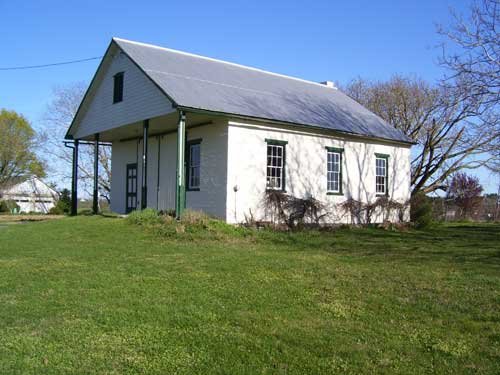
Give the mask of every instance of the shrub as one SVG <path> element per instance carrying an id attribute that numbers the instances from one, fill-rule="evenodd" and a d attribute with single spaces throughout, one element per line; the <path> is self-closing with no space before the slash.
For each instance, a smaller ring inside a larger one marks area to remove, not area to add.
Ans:
<path id="1" fill-rule="evenodd" d="M 55 206 L 50 209 L 48 213 L 52 215 L 59 215 L 68 214 L 70 213 L 71 205 L 71 194 L 69 190 L 64 188 L 61 192 L 60 196 Z"/>
<path id="2" fill-rule="evenodd" d="M 160 212 L 160 215 L 164 215 L 169 216 L 174 218 L 176 217 L 176 213 L 175 209 L 169 209 L 165 210 L 161 210 Z"/>
<path id="3" fill-rule="evenodd" d="M 48 214 L 51 215 L 63 215 L 65 213 L 63 209 L 61 207 L 56 204 L 57 205 L 53 207 L 49 210 Z"/>
<path id="4" fill-rule="evenodd" d="M 0 202 L 0 213 L 11 213 L 13 209 L 16 209 L 17 212 L 19 212 L 20 207 L 15 201 L 11 200 L 3 200 L 1 201 Z"/>
<path id="5" fill-rule="evenodd" d="M 126 219 L 128 223 L 141 226 L 147 230 L 159 236 L 166 237 L 190 239 L 200 239 L 223 240 L 235 237 L 245 237 L 252 233 L 250 229 L 234 226 L 226 223 L 222 221 L 211 217 L 201 211 L 189 210 L 185 210 L 181 216 L 179 221 L 164 212 L 160 212 L 149 208 L 142 211 L 134 211 Z"/>
<path id="6" fill-rule="evenodd" d="M 382 215 L 383 221 L 388 221 L 392 219 L 395 212 L 398 218 L 399 222 L 404 222 L 405 218 L 405 214 L 408 207 L 408 203 L 401 203 L 384 196 L 382 196 L 371 202 L 363 202 L 350 198 L 339 204 L 340 211 L 341 211 L 350 216 L 351 220 L 351 224 L 360 224 L 371 225 L 373 220 L 374 215 Z"/>
<path id="7" fill-rule="evenodd" d="M 348 213 L 351 219 L 351 224 L 359 224 L 363 223 L 364 210 L 364 206 L 363 202 L 356 200 L 352 198 L 347 199 L 347 200 L 340 204 L 340 209 L 347 213 Z"/>
<path id="8" fill-rule="evenodd" d="M 127 216 L 127 222 L 133 224 L 137 225 L 146 226 L 160 224 L 164 222 L 164 220 L 158 211 L 150 208 L 145 208 L 147 209 L 134 211 Z"/>
<path id="9" fill-rule="evenodd" d="M 56 205 L 57 209 L 60 214 L 67 214 L 70 212 L 71 204 L 71 194 L 69 190 L 64 188 L 61 192 L 59 199 Z"/>
<path id="10" fill-rule="evenodd" d="M 323 217 L 324 218 L 327 214 L 325 212 L 326 206 L 321 202 L 313 197 L 300 198 L 277 191 L 269 191 L 265 193 L 263 201 L 264 206 L 273 214 L 271 219 L 274 224 L 286 224 L 288 229 L 295 229 L 298 227 L 302 227 L 305 222 L 318 225 Z"/>
<path id="11" fill-rule="evenodd" d="M 411 197 L 411 209 L 410 213 L 411 219 L 417 229 L 423 229 L 429 227 L 432 223 L 433 218 L 432 215 L 432 205 L 430 200 L 424 193 L 420 192 Z"/>
<path id="12" fill-rule="evenodd" d="M 195 225 L 202 226 L 206 227 L 209 221 L 210 221 L 210 217 L 205 213 L 201 211 L 199 211 L 187 209 L 182 214 L 180 218 L 180 222 L 186 225 Z"/>

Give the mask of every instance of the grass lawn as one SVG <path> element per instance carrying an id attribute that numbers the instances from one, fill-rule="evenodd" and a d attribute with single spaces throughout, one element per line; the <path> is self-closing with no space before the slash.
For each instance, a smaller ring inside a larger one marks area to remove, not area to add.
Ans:
<path id="1" fill-rule="evenodd" d="M 500 374 L 500 225 L 464 225 L 444 226 L 423 232 L 413 231 L 402 233 L 373 229 L 339 230 L 332 233 L 307 232 L 291 234 L 263 232 L 220 239 L 196 237 L 179 239 L 161 237 L 117 218 L 80 217 L 8 226 L 0 229 L 0 374 L 99 373 L 219 374 L 446 373 Z"/>

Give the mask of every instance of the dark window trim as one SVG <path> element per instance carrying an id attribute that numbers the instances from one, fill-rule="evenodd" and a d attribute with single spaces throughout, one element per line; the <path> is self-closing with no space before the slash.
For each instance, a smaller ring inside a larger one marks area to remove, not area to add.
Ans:
<path id="1" fill-rule="evenodd" d="M 344 148 L 342 148 L 326 146 L 325 149 L 326 149 L 331 152 L 335 152 L 342 153 L 344 152 Z"/>
<path id="2" fill-rule="evenodd" d="M 342 148 L 326 146 L 325 148 L 327 152 L 338 153 L 340 156 L 340 161 L 339 159 L 340 164 L 339 183 L 339 190 L 338 192 L 332 191 L 328 191 L 328 155 L 327 158 L 327 195 L 331 195 L 342 196 L 344 195 L 343 188 L 343 172 L 344 148 Z"/>
<path id="3" fill-rule="evenodd" d="M 284 146 L 289 143 L 287 142 L 289 141 L 278 140 L 272 139 L 268 139 L 266 138 L 265 140 L 267 144 L 273 145 L 277 145 Z"/>
<path id="4" fill-rule="evenodd" d="M 200 187 L 197 188 L 190 188 L 189 185 L 190 178 L 189 174 L 190 168 L 189 164 L 190 160 L 190 147 L 194 145 L 198 145 L 202 143 L 202 138 L 196 138 L 198 139 L 194 139 L 186 141 L 185 156 L 185 175 L 186 187 L 186 191 L 200 191 Z M 201 187 L 201 145 L 200 147 L 200 185 Z"/>
<path id="5" fill-rule="evenodd" d="M 386 161 L 385 176 L 385 192 L 383 193 L 377 193 L 376 191 L 376 196 L 381 197 L 385 196 L 388 197 L 389 195 L 389 191 L 388 193 L 389 187 L 389 162 L 390 154 L 376 153 L 375 154 L 376 159 L 385 159 Z M 377 176 L 375 172 L 375 181 Z"/>
<path id="6" fill-rule="evenodd" d="M 265 138 L 266 144 L 266 191 L 280 191 L 284 193 L 286 193 L 286 146 L 288 143 L 288 141 L 269 139 Z M 282 178 L 282 185 L 280 189 L 275 189 L 267 187 L 267 145 L 272 145 L 283 146 L 283 157 Z"/>
<path id="7" fill-rule="evenodd" d="M 124 72 L 117 72 L 113 77 L 113 104 L 115 104 L 123 101 L 124 81 Z M 120 92 L 117 92 L 117 78 L 121 76 L 121 83 Z"/>

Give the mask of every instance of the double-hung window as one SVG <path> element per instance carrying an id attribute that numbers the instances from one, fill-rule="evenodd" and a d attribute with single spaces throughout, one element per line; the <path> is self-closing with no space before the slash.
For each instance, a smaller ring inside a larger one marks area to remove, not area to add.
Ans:
<path id="1" fill-rule="evenodd" d="M 375 156 L 376 166 L 375 164 L 376 170 L 376 195 L 388 195 L 388 161 L 389 155 L 384 154 L 380 154 L 376 153 Z"/>
<path id="2" fill-rule="evenodd" d="M 342 176 L 342 161 L 343 149 L 340 148 L 326 147 L 327 151 L 327 194 L 339 195 L 343 195 Z"/>
<path id="3" fill-rule="evenodd" d="M 187 190 L 200 190 L 200 177 L 201 155 L 201 141 L 199 138 L 198 140 L 188 141 L 186 144 L 187 158 L 186 156 L 187 166 Z"/>
<path id="4" fill-rule="evenodd" d="M 266 139 L 267 145 L 267 162 L 266 181 L 266 185 L 267 189 L 272 190 L 276 190 L 285 191 L 285 174 L 286 152 L 286 141 L 280 141 L 276 140 Z"/>

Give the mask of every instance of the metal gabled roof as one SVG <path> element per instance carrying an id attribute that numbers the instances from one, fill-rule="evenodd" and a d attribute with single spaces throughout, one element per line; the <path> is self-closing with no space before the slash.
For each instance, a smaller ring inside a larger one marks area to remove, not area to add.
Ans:
<path id="1" fill-rule="evenodd" d="M 160 47 L 116 38 L 112 39 L 177 106 L 232 115 L 243 116 L 322 128 L 369 137 L 379 138 L 408 143 L 412 142 L 406 135 L 340 91 L 322 84 L 286 76 L 227 62 Z"/>

